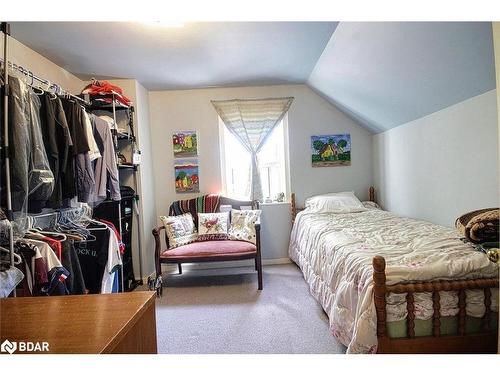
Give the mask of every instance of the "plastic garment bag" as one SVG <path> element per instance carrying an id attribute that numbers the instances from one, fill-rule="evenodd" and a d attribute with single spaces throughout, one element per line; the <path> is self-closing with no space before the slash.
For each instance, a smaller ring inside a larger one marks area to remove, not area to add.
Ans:
<path id="1" fill-rule="evenodd" d="M 39 97 L 31 91 L 29 100 L 30 114 L 28 125 L 30 127 L 31 141 L 31 150 L 29 164 L 28 191 L 28 198 L 30 202 L 30 207 L 32 202 L 35 203 L 41 202 L 43 208 L 45 203 L 50 197 L 54 188 L 54 177 L 49 165 L 43 140 L 40 121 L 40 109 L 41 103 Z"/>
<path id="2" fill-rule="evenodd" d="M 54 188 L 54 177 L 50 168 L 43 141 L 41 130 L 39 113 L 40 109 L 40 100 L 31 90 L 29 86 L 19 78 L 15 76 L 9 76 L 10 85 L 9 102 L 9 141 L 10 145 L 12 205 L 15 217 L 14 230 L 16 235 L 23 235 L 26 228 L 26 216 L 28 209 L 28 200 L 33 203 L 36 208 L 48 200 Z"/>

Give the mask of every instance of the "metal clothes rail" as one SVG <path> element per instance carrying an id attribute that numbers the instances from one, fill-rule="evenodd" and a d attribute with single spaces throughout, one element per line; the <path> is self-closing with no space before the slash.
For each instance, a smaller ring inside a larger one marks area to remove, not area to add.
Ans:
<path id="1" fill-rule="evenodd" d="M 9 92 L 8 63 L 5 63 L 4 65 L 3 78 L 4 82 L 3 97 L 3 108 L 4 112 L 3 121 L 4 131 L 2 149 L 3 157 L 5 164 L 6 173 L 5 174 L 6 198 L 6 217 L 11 223 L 13 219 L 10 170 L 9 146 L 8 117 L 8 98 Z M 1 22 L 1 30 L 4 35 L 4 48 L 3 53 L 4 57 L 3 60 L 8 62 L 8 39 L 10 32 L 10 25 L 5 22 Z M 13 230 L 12 225 L 9 225 L 9 240 L 10 264 L 12 268 L 15 264 L 14 255 L 14 247 Z M 16 295 L 16 291 L 14 288 L 13 294 L 14 298 Z"/>
<path id="2" fill-rule="evenodd" d="M 34 86 L 35 81 L 43 85 L 38 86 L 41 90 L 52 93 L 59 96 L 73 99 L 78 101 L 82 104 L 86 106 L 91 105 L 86 100 L 63 89 L 58 85 L 36 75 L 31 71 L 21 66 L 16 64 L 9 61 L 8 65 L 10 69 L 15 70 L 25 75 L 29 79 L 31 79 L 30 86 Z M 3 65 L 5 61 L 8 61 L 7 58 L 1 58 L 0 56 L 0 61 Z M 10 35 L 4 33 L 5 37 L 6 36 Z M 4 47 L 6 44 L 4 41 Z"/>

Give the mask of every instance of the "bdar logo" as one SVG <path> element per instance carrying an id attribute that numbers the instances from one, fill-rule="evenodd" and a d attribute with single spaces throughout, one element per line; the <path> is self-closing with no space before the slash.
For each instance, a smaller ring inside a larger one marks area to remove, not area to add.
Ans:
<path id="1" fill-rule="evenodd" d="M 0 351 L 3 352 L 7 352 L 11 354 L 12 354 L 16 351 L 17 347 L 17 343 L 15 342 L 10 342 L 9 340 L 5 340 L 1 345 L 0 347 Z"/>

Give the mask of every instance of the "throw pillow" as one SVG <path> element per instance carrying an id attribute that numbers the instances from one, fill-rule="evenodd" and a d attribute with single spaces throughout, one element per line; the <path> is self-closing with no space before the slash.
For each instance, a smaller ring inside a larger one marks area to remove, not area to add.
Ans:
<path id="1" fill-rule="evenodd" d="M 223 240 L 227 239 L 228 231 L 229 212 L 224 212 L 220 213 L 198 213 L 198 241 L 215 240 Z"/>
<path id="2" fill-rule="evenodd" d="M 192 215 L 189 213 L 177 216 L 159 216 L 165 227 L 167 236 L 169 241 L 169 249 L 175 248 L 196 241 L 197 237 L 196 227 L 195 227 Z"/>
<path id="3" fill-rule="evenodd" d="M 372 209 L 381 209 L 380 205 L 377 204 L 377 203 L 370 201 L 363 201 L 362 203 L 365 208 Z"/>
<path id="4" fill-rule="evenodd" d="M 261 214 L 261 210 L 231 210 L 231 225 L 229 229 L 229 240 L 241 240 L 249 242 L 256 244 L 256 236 L 255 225 L 259 219 Z"/>

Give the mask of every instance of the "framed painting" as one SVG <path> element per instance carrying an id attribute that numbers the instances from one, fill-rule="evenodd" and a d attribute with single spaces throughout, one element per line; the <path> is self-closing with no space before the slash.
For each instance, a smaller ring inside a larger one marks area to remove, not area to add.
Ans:
<path id="1" fill-rule="evenodd" d="M 336 135 L 325 135 L 311 136 L 312 167 L 318 167 L 343 166 L 351 166 L 351 141 L 350 134 L 338 134 Z"/>
<path id="2" fill-rule="evenodd" d="M 172 137 L 174 157 L 189 157 L 198 156 L 197 141 L 198 143 L 196 131 L 181 131 L 179 132 L 175 132 Z"/>
<path id="3" fill-rule="evenodd" d="M 174 161 L 175 181 L 175 187 L 176 193 L 192 193 L 199 192 L 199 173 L 198 160 L 195 158 L 188 158 L 186 159 L 177 159 Z"/>

